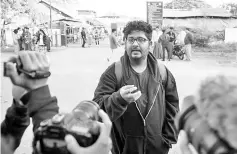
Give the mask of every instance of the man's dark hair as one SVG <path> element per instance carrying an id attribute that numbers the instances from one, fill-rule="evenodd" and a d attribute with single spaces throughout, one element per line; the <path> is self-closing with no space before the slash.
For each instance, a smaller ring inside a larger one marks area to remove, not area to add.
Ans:
<path id="1" fill-rule="evenodd" d="M 166 30 L 164 27 L 162 30 L 163 34 Z"/>
<path id="2" fill-rule="evenodd" d="M 25 27 L 25 29 L 30 29 L 27 27 Z"/>
<path id="3" fill-rule="evenodd" d="M 18 29 L 14 29 L 13 33 L 14 32 L 16 35 L 18 33 Z"/>
<path id="4" fill-rule="evenodd" d="M 112 29 L 112 33 L 118 30 L 116 30 L 116 29 Z"/>
<path id="5" fill-rule="evenodd" d="M 131 34 L 132 31 L 141 31 L 145 32 L 146 37 L 150 40 L 151 40 L 152 36 L 152 26 L 149 24 L 143 21 L 139 21 L 139 20 L 137 21 L 132 21 L 128 22 L 123 31 L 124 35 L 124 36 L 127 40 L 127 36 L 130 34 Z"/>

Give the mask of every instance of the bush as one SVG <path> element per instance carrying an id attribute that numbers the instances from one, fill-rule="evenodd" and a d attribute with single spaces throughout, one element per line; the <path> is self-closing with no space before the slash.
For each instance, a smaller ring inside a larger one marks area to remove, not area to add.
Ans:
<path id="1" fill-rule="evenodd" d="M 221 44 L 221 42 L 219 43 L 211 44 L 206 47 L 194 47 L 195 52 L 210 52 L 225 53 L 232 53 L 236 52 L 237 48 L 237 44 L 235 43 L 226 43 L 222 42 Z"/>

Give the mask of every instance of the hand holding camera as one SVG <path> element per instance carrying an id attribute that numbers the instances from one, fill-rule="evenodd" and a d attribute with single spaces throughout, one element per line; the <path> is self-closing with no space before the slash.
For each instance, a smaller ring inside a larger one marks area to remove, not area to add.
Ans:
<path id="1" fill-rule="evenodd" d="M 29 91 L 43 86 L 47 84 L 47 79 L 50 75 L 49 68 L 49 61 L 45 54 L 37 52 L 31 51 L 21 51 L 23 52 L 19 52 L 19 54 L 17 57 L 13 57 L 8 61 L 4 63 L 4 76 L 9 77 L 14 85 L 22 87 Z"/>
<path id="2" fill-rule="evenodd" d="M 237 82 L 236 78 L 222 76 L 218 76 L 213 78 L 209 78 L 200 86 L 199 92 L 197 96 L 189 96 L 185 97 L 182 106 L 181 113 L 177 116 L 176 121 L 176 125 L 178 130 L 182 132 L 181 135 L 182 142 L 181 145 L 181 150 L 183 150 L 183 153 L 192 153 L 191 147 L 193 146 L 197 152 L 201 154 L 237 154 L 237 137 L 236 130 L 237 126 L 236 123 L 237 99 L 236 95 L 237 91 Z M 191 142 L 192 146 L 188 146 Z"/>
<path id="3" fill-rule="evenodd" d="M 46 120 L 41 122 L 40 126 L 34 134 L 33 145 L 33 154 L 50 154 L 54 153 L 61 154 L 77 154 L 81 153 L 86 154 L 102 153 L 104 154 L 109 153 L 112 143 L 110 139 L 110 133 L 112 124 L 107 114 L 101 110 L 99 110 L 98 104 L 93 101 L 81 101 L 70 113 L 64 114 L 57 114 L 51 119 Z M 103 122 L 103 123 L 98 122 L 100 116 Z"/>
<path id="4" fill-rule="evenodd" d="M 123 86 L 120 90 L 120 94 L 123 99 L 129 103 L 135 102 L 141 95 L 141 91 L 140 91 L 136 89 L 138 88 L 133 85 L 125 85 L 127 86 Z"/>
<path id="5" fill-rule="evenodd" d="M 108 116 L 103 110 L 99 110 L 99 112 L 98 113 L 101 118 L 103 123 L 98 122 L 100 130 L 100 134 L 99 137 L 96 142 L 92 145 L 88 147 L 82 147 L 79 145 L 74 137 L 70 135 L 67 135 L 65 138 L 67 145 L 68 150 L 73 154 L 96 154 L 94 153 L 108 154 L 110 151 L 112 147 L 112 142 L 110 138 L 110 133 L 112 125 L 112 124 Z"/>

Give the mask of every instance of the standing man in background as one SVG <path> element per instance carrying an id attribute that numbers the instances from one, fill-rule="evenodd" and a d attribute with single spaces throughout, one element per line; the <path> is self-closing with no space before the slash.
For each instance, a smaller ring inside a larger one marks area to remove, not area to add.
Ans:
<path id="1" fill-rule="evenodd" d="M 162 57 L 162 47 L 160 43 L 158 41 L 159 37 L 162 35 L 162 31 L 160 29 L 158 25 L 155 29 L 154 31 L 153 29 L 152 38 L 152 43 L 154 47 L 153 50 L 153 54 L 156 59 L 161 59 Z"/>
<path id="2" fill-rule="evenodd" d="M 84 48 L 85 48 L 86 38 L 85 28 L 83 26 L 82 30 L 81 35 L 83 41 L 82 46 Z"/>
<path id="3" fill-rule="evenodd" d="M 167 31 L 166 29 L 162 29 L 163 34 L 160 36 L 158 42 L 161 43 L 162 47 L 163 55 L 163 60 L 161 61 L 165 61 L 165 50 L 167 51 L 168 55 L 168 60 L 170 61 L 172 54 L 171 56 L 172 52 L 171 54 L 172 50 L 172 46 L 171 46 L 169 41 L 170 39 L 168 33 L 167 35 Z"/>
<path id="4" fill-rule="evenodd" d="M 186 32 L 185 40 L 184 38 L 185 47 L 186 61 L 191 61 L 191 54 L 192 50 L 191 45 L 193 42 L 193 37 L 191 33 L 190 34 L 190 29 L 188 28 L 187 27 L 185 32 Z"/>
<path id="5" fill-rule="evenodd" d="M 24 46 L 24 50 L 31 50 L 29 51 L 33 50 L 31 48 L 31 33 L 29 32 L 29 28 L 27 27 L 25 27 L 25 31 L 23 33 L 23 38 Z"/>
<path id="6" fill-rule="evenodd" d="M 113 55 L 114 50 L 118 48 L 118 46 L 120 46 L 117 39 L 116 35 L 117 31 L 116 29 L 112 29 L 112 32 L 110 36 L 109 37 L 110 47 L 112 52 L 110 57 L 106 59 L 109 61 L 110 61 Z"/>
<path id="7" fill-rule="evenodd" d="M 170 39 L 169 42 L 170 42 L 169 45 L 171 49 L 171 57 L 170 57 L 172 60 L 172 53 L 174 46 L 174 44 L 176 39 L 176 35 L 174 31 L 174 28 L 172 27 L 170 27 L 170 31 L 166 34 L 168 34 Z"/>

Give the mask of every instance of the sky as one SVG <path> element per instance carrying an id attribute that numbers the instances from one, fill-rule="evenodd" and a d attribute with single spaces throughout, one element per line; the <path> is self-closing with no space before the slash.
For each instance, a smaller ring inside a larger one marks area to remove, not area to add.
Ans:
<path id="1" fill-rule="evenodd" d="M 88 9 L 93 10 L 97 12 L 97 16 L 100 16 L 105 15 L 109 13 L 115 13 L 119 15 L 123 15 L 139 17 L 144 18 L 146 17 L 146 4 L 147 0 L 78 0 L 79 2 L 79 9 Z M 233 2 L 237 3 L 237 0 L 205 0 L 205 2 L 209 4 L 213 7 L 217 7 L 222 4 L 225 3 L 229 2 Z M 164 3 L 171 2 L 171 0 L 163 0 Z M 155 0 L 149 0 L 152 1 L 157 1 Z"/>

